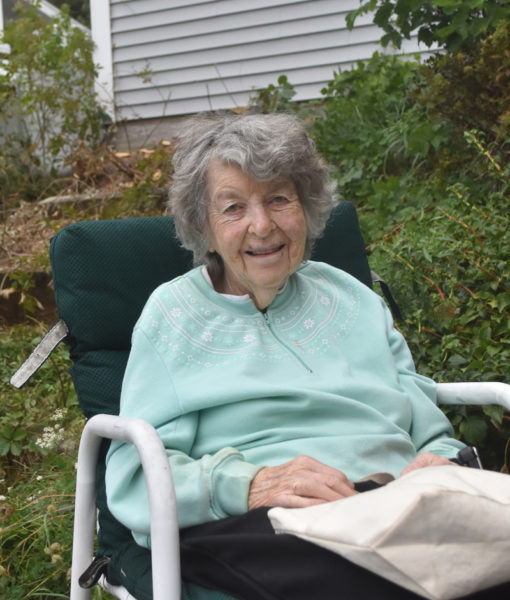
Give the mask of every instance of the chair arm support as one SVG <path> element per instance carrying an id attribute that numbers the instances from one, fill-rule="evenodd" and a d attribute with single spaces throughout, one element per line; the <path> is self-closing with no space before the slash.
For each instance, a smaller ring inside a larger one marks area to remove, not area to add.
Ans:
<path id="1" fill-rule="evenodd" d="M 510 385 L 499 382 L 462 382 L 458 383 L 441 383 L 437 384 L 437 395 L 438 403 L 443 404 L 453 404 L 476 405 L 497 404 L 503 406 L 506 410 L 510 410 Z"/>
<path id="2" fill-rule="evenodd" d="M 136 448 L 140 457 L 148 491 L 151 522 L 153 596 L 154 600 L 180 600 L 181 596 L 180 588 L 181 582 L 180 570 L 179 533 L 177 517 L 177 506 L 169 462 L 163 445 L 155 429 L 143 420 L 100 414 L 93 417 L 87 422 L 81 438 L 78 456 L 74 534 L 74 539 L 78 541 L 73 547 L 71 586 L 71 600 L 89 600 L 91 591 L 79 587 L 78 578 L 88 566 L 92 557 L 96 517 L 95 500 L 95 473 L 100 444 L 103 438 L 132 443 Z"/>

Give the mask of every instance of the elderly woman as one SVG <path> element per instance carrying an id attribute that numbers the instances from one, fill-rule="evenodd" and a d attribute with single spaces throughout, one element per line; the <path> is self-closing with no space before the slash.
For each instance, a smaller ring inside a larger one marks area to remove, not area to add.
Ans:
<path id="1" fill-rule="evenodd" d="M 195 120 L 180 141 L 174 159 L 174 179 L 168 203 L 182 244 L 193 251 L 196 269 L 154 290 L 136 326 L 121 399 L 121 415 L 145 419 L 156 428 L 167 450 L 176 488 L 180 526 L 184 528 L 243 514 L 255 508 L 272 506 L 301 507 L 340 499 L 356 493 L 353 482 L 382 470 L 397 475 L 425 466 L 448 463 L 464 445 L 454 439 L 449 422 L 435 404 L 435 383 L 415 372 L 409 352 L 381 298 L 351 276 L 328 265 L 308 260 L 315 240 L 319 238 L 337 198 L 327 169 L 299 121 L 288 115 L 248 115 Z M 138 544 L 149 548 L 149 515 L 143 476 L 134 449 L 122 443 L 113 443 L 109 454 L 106 480 L 109 505 L 114 515 L 131 529 Z"/>

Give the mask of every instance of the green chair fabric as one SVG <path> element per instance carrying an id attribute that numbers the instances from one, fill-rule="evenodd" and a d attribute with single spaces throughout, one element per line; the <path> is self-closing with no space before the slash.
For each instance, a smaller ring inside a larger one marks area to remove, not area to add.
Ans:
<path id="1" fill-rule="evenodd" d="M 351 202 L 343 201 L 332 211 L 323 235 L 316 243 L 311 258 L 318 261 L 326 262 L 347 272 L 372 289 L 372 277 L 365 250 L 365 245 L 363 240 L 355 207 Z"/>
<path id="2" fill-rule="evenodd" d="M 192 254 L 182 248 L 176 238 L 172 217 L 148 217 L 132 219 L 80 222 L 68 226 L 51 239 L 50 254 L 58 314 L 68 325 L 69 333 L 67 339 L 73 364 L 71 373 L 81 407 L 87 419 L 97 413 L 118 414 L 121 384 L 129 352 L 132 329 L 149 295 L 158 285 L 187 271 L 192 265 Z M 97 500 L 99 518 L 98 556 L 111 556 L 107 574 L 111 583 L 124 585 L 135 597 L 144 600 L 152 598 L 150 570 L 150 553 L 136 546 L 129 531 L 112 516 L 107 507 L 104 485 L 104 461 L 109 443 L 105 441 L 102 447 L 97 472 L 98 483 Z M 341 202 L 332 214 L 323 237 L 316 245 L 312 257 L 343 269 L 371 287 L 371 277 L 355 208 L 350 202 Z"/>

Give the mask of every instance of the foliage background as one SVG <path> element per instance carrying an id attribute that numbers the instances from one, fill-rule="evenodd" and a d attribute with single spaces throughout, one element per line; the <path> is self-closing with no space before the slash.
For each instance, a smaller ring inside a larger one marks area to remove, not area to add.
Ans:
<path id="1" fill-rule="evenodd" d="M 376 54 L 371 60 L 346 73 L 337 73 L 324 92 L 324 112 L 315 120 L 312 130 L 319 149 L 330 161 L 342 195 L 357 203 L 372 267 L 387 279 L 405 315 L 405 322 L 399 324 L 407 338 L 420 371 L 440 381 L 506 381 L 510 359 L 510 285 L 508 267 L 510 253 L 509 152 L 510 68 L 509 20 L 502 20 L 490 35 L 470 50 L 438 55 L 425 65 Z M 504 455 L 509 432 L 508 418 L 501 409 L 448 409 L 459 435 L 481 448 L 487 463 L 495 468 Z"/>
<path id="2" fill-rule="evenodd" d="M 104 115 L 95 95 L 94 82 L 96 71 L 92 58 L 93 43 L 83 30 L 72 27 L 69 13 L 65 10 L 51 20 L 45 18 L 37 11 L 37 5 L 18 3 L 16 7 L 18 18 L 6 23 L 0 41 L 9 45 L 11 49 L 8 60 L 3 61 L 0 73 L 0 202 L 4 203 L 20 187 L 33 200 L 42 184 L 50 189 L 57 173 L 66 166 L 66 160 L 83 144 L 93 146 L 97 144 L 103 132 Z"/>

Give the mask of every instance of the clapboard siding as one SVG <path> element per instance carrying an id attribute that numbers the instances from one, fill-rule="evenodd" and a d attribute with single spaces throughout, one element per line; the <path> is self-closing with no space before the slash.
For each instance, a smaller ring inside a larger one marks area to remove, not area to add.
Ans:
<path id="1" fill-rule="evenodd" d="M 133 60 L 140 56 L 149 58 L 205 50 L 223 49 L 242 45 L 249 52 L 252 47 L 259 48 L 262 43 L 266 46 L 265 53 L 270 53 L 273 49 L 275 43 L 287 40 L 303 40 L 301 44 L 307 44 L 309 36 L 335 35 L 334 46 L 343 45 L 345 33 L 352 34 L 344 28 L 344 15 L 326 15 L 319 17 L 313 17 L 279 23 L 256 25 L 240 25 L 233 29 L 213 32 L 204 32 L 198 35 L 181 36 L 173 35 L 160 39 L 156 37 L 137 44 L 121 45 L 117 43 L 117 37 L 114 33 L 115 42 L 114 55 L 115 62 L 120 63 L 127 60 Z M 331 47 L 331 41 L 327 37 L 323 42 L 327 47 Z M 319 38 L 313 44 L 321 44 Z M 281 46 L 277 51 L 282 51 Z"/>
<path id="2" fill-rule="evenodd" d="M 173 12 L 158 13 L 157 16 L 149 15 L 114 21 L 114 32 L 118 35 L 119 43 L 122 45 L 124 34 L 131 44 L 134 40 L 129 38 L 135 31 L 137 36 L 141 35 L 150 40 L 158 39 L 162 40 L 220 32 L 247 27 L 289 23 L 293 21 L 305 21 L 312 18 L 324 16 L 338 16 L 346 13 L 333 8 L 331 0 L 303 0 L 300 5 L 295 2 L 286 6 L 251 10 L 243 13 L 238 10 L 235 14 L 214 14 L 206 18 L 203 14 L 199 20 L 191 20 L 188 15 L 186 19 L 178 19 Z M 341 26 L 345 27 L 343 16 Z M 151 29 L 152 35 L 147 31 Z"/>
<path id="3" fill-rule="evenodd" d="M 331 56 L 329 49 L 322 49 L 299 53 L 299 65 L 296 59 L 291 68 L 285 54 L 279 57 L 268 56 L 251 59 L 244 59 L 241 70 L 238 61 L 225 62 L 220 65 L 204 64 L 200 65 L 197 58 L 196 66 L 189 66 L 183 69 L 174 64 L 174 69 L 165 68 L 167 65 L 163 59 L 160 72 L 155 70 L 152 76 L 152 87 L 168 87 L 171 80 L 171 86 L 184 85 L 191 82 L 208 82 L 219 80 L 228 85 L 232 84 L 232 80 L 240 78 L 255 78 L 249 83 L 249 87 L 263 85 L 256 78 L 272 76 L 276 73 L 286 73 L 294 85 L 315 81 L 324 81 L 324 75 L 327 80 L 331 79 L 333 71 L 337 69 L 338 62 L 330 62 Z M 351 64 L 357 60 L 367 59 L 378 47 L 375 42 L 357 46 L 351 45 L 343 50 L 341 58 L 342 65 Z M 118 92 L 125 92 L 139 89 L 139 77 L 134 74 L 127 73 L 117 79 Z M 153 67 L 159 64 L 153 62 Z M 318 74 L 313 74 L 315 68 Z M 141 62 L 139 68 L 144 67 Z"/>
<path id="4" fill-rule="evenodd" d="M 371 28 L 360 28 L 354 37 L 353 32 L 325 31 L 318 33 L 310 33 L 297 36 L 273 38 L 270 44 L 265 41 L 253 41 L 248 44 L 231 40 L 226 41 L 222 46 L 191 49 L 181 52 L 176 51 L 170 55 L 153 54 L 149 56 L 134 56 L 131 61 L 116 62 L 118 69 L 117 74 L 119 78 L 128 73 L 138 73 L 149 63 L 153 73 L 181 69 L 185 76 L 188 69 L 198 66 L 215 66 L 237 63 L 237 71 L 248 74 L 257 69 L 257 61 L 269 58 L 274 61 L 274 69 L 285 67 L 298 68 L 301 64 L 301 55 L 305 55 L 311 52 L 326 51 L 330 54 L 328 62 L 342 62 L 342 55 L 350 53 L 351 45 L 359 48 L 361 44 L 373 42 Z M 350 39 L 351 43 L 338 47 L 338 38 Z M 250 70 L 246 69 L 249 63 Z"/>
<path id="5" fill-rule="evenodd" d="M 349 68 L 358 60 L 366 60 L 377 49 L 381 31 L 371 23 L 370 15 L 359 19 L 353 32 L 346 29 L 345 18 L 348 12 L 359 6 L 358 0 L 220 0 L 212 1 L 110 0 L 113 83 L 117 119 L 145 119 L 246 106 L 254 90 L 275 82 L 279 74 L 286 74 L 296 90 L 295 100 L 315 99 L 337 70 Z M 404 49 L 407 53 L 416 51 L 418 46 L 411 40 Z M 150 80 L 144 79 L 140 74 L 150 72 Z"/>
<path id="6" fill-rule="evenodd" d="M 199 0 L 181 1 L 171 0 L 166 2 L 162 0 L 110 0 L 112 19 L 125 19 L 142 17 L 171 12 L 174 19 L 178 21 L 200 20 L 215 16 L 238 14 L 260 10 L 284 7 L 288 5 L 298 5 L 312 2 L 318 4 L 321 0 Z M 351 10 L 349 6 L 354 8 L 359 5 L 354 0 L 339 0 L 342 4 L 342 10 Z M 160 17 L 158 16 L 154 22 L 158 22 Z"/>

